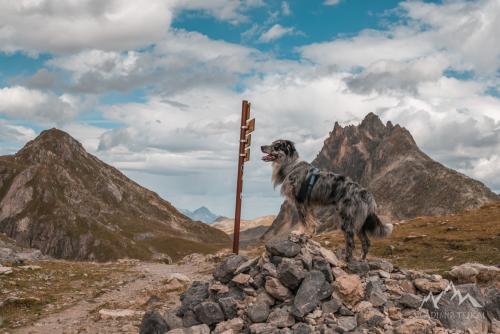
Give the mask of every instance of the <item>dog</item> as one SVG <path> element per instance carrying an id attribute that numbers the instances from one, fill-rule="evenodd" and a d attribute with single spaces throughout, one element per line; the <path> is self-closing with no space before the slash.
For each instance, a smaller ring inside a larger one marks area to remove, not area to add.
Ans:
<path id="1" fill-rule="evenodd" d="M 296 207 L 300 221 L 308 232 L 315 232 L 316 224 L 314 214 L 314 209 L 319 208 L 337 211 L 341 221 L 340 227 L 345 237 L 345 254 L 347 262 L 352 261 L 352 254 L 355 247 L 354 234 L 360 239 L 362 247 L 362 257 L 365 261 L 370 247 L 369 235 L 380 238 L 390 236 L 393 228 L 392 224 L 384 224 L 376 214 L 377 205 L 372 194 L 360 185 L 349 178 L 332 172 L 319 170 L 307 162 L 299 160 L 299 156 L 294 143 L 288 140 L 276 140 L 270 145 L 261 146 L 261 151 L 265 154 L 261 159 L 266 162 L 272 162 L 272 180 L 274 187 L 281 185 L 281 193 L 290 203 Z"/>

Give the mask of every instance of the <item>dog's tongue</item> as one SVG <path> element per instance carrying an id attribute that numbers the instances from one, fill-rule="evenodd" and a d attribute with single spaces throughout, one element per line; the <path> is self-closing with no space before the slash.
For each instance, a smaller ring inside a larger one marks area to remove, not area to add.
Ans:
<path id="1" fill-rule="evenodd" d="M 262 159 L 264 161 L 272 161 L 274 160 L 274 156 L 273 156 L 270 154 L 263 156 Z"/>

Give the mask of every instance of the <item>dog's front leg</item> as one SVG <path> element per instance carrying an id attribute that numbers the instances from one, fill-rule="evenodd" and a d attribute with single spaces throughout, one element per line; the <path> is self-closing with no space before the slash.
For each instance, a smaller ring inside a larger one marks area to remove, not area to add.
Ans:
<path id="1" fill-rule="evenodd" d="M 296 206 L 297 208 L 299 219 L 304 228 L 306 232 L 312 236 L 314 236 L 316 231 L 316 225 L 315 221 L 314 216 L 304 205 L 298 205 Z"/>

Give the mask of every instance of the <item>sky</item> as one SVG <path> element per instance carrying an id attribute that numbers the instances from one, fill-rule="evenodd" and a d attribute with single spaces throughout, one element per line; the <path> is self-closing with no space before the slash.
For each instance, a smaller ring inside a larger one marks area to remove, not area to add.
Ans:
<path id="1" fill-rule="evenodd" d="M 249 0 L 0 0 L 0 154 L 12 154 L 45 129 L 55 127 L 65 130 L 81 142 L 87 150 L 180 208 L 194 209 L 204 205 L 219 214 L 231 217 L 233 213 L 241 101 L 249 99 L 256 122 L 251 160 L 245 168 L 243 212 L 245 219 L 277 213 L 282 200 L 271 184 L 271 167 L 260 160 L 259 146 L 279 138 L 292 139 L 304 160 L 313 160 L 336 121 L 343 125 L 359 123 L 369 111 L 408 128 L 423 151 L 445 165 L 482 181 L 496 192 L 500 190 L 500 0 L 395 1 L 391 0 L 299 0 L 279 1 Z"/>

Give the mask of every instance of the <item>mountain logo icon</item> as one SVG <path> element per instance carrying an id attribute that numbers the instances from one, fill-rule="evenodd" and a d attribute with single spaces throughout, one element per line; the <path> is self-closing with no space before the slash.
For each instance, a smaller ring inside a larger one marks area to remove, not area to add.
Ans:
<path id="1" fill-rule="evenodd" d="M 459 306 L 466 301 L 469 301 L 473 307 L 478 308 L 484 307 L 473 297 L 468 293 L 464 295 L 456 288 L 451 281 L 446 288 L 439 294 L 435 296 L 430 292 L 422 301 L 420 308 L 421 309 L 426 302 L 431 301 L 435 309 L 439 309 L 439 303 L 443 296 L 449 291 L 453 293 L 450 299 L 450 301 L 456 300 Z"/>

